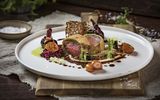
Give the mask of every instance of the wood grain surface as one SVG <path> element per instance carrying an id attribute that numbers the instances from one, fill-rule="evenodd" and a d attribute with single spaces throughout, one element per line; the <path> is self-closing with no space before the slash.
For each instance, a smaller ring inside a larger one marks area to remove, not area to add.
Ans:
<path id="1" fill-rule="evenodd" d="M 102 96 L 137 96 L 144 95 L 144 91 L 142 82 L 140 79 L 140 73 L 136 73 L 123 77 L 109 80 L 97 81 L 84 82 L 72 81 L 68 81 L 53 79 L 48 78 L 44 77 L 39 77 L 39 79 L 37 81 L 37 86 L 35 94 L 38 96 L 56 95 L 60 96 L 69 95 L 81 95 Z"/>

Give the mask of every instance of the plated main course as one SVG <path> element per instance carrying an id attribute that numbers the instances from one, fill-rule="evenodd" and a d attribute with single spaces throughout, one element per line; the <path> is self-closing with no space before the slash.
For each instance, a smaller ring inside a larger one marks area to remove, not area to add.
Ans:
<path id="1" fill-rule="evenodd" d="M 64 66 L 68 66 L 62 62 L 66 61 L 80 65 L 87 71 L 91 73 L 103 69 L 103 64 L 115 61 L 126 57 L 126 55 L 131 55 L 134 51 L 134 47 L 132 46 L 128 43 L 117 40 L 116 37 L 108 38 L 110 37 L 105 37 L 104 34 L 110 34 L 108 33 L 103 33 L 103 32 L 99 26 L 91 19 L 92 26 L 87 24 L 88 23 L 75 21 L 70 21 L 66 23 L 65 36 L 65 38 L 56 40 L 52 36 L 52 30 L 51 28 L 47 30 L 46 34 L 41 40 L 41 51 L 38 56 L 45 58 L 46 60 L 60 64 Z M 63 41 L 61 42 L 63 43 L 58 43 L 59 40 Z M 33 53 L 37 50 L 33 50 L 32 54 L 35 55 Z"/>

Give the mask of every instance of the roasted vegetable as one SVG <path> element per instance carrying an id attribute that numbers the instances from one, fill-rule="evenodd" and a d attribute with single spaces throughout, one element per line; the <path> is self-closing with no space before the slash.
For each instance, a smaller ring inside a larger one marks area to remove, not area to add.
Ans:
<path id="1" fill-rule="evenodd" d="M 102 63 L 98 60 L 94 60 L 90 63 L 86 64 L 85 69 L 86 67 L 86 71 L 91 72 L 93 72 L 97 70 L 102 70 Z"/>
<path id="2" fill-rule="evenodd" d="M 91 63 L 91 64 L 95 70 L 101 70 L 102 68 L 102 63 L 98 60 L 93 60 Z"/>
<path id="3" fill-rule="evenodd" d="M 134 46 L 133 48 L 130 44 L 126 43 L 122 43 L 121 47 L 120 45 L 122 51 L 125 53 L 130 54 L 134 52 Z"/>
<path id="4" fill-rule="evenodd" d="M 44 46 L 44 49 L 49 50 L 47 51 L 55 52 L 59 50 L 59 48 L 57 44 L 53 41 L 51 41 L 47 42 Z"/>
<path id="5" fill-rule="evenodd" d="M 46 36 L 45 36 L 42 38 L 41 43 L 42 48 L 44 48 L 44 45 L 47 43 L 45 42 L 52 41 L 53 40 L 51 36 L 52 32 L 52 29 L 50 27 L 47 31 Z"/>
<path id="6" fill-rule="evenodd" d="M 59 49 L 58 45 L 56 40 L 55 40 L 51 37 L 52 31 L 51 27 L 50 29 L 47 30 L 46 36 L 43 37 L 41 41 L 41 44 L 42 48 L 43 48 L 49 51 L 54 52 L 58 51 Z"/>

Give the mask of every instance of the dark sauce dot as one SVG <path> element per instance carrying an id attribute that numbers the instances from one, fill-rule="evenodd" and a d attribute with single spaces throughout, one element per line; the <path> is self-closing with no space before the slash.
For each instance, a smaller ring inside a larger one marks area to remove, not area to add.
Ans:
<path id="1" fill-rule="evenodd" d="M 60 41 L 65 39 L 63 38 L 59 39 L 56 41 Z"/>
<path id="2" fill-rule="evenodd" d="M 75 68 L 75 66 L 72 66 L 72 68 Z"/>
<path id="3" fill-rule="evenodd" d="M 55 63 L 58 63 L 59 65 L 59 63 L 55 61 Z"/>
<path id="4" fill-rule="evenodd" d="M 114 67 L 116 65 L 113 64 L 109 64 L 110 67 Z"/>
<path id="5" fill-rule="evenodd" d="M 68 66 L 65 64 L 63 64 L 63 66 Z"/>
<path id="6" fill-rule="evenodd" d="M 73 67 L 69 65 L 68 67 Z"/>
<path id="7" fill-rule="evenodd" d="M 78 67 L 78 69 L 81 69 L 81 67 Z"/>
<path id="8" fill-rule="evenodd" d="M 118 60 L 116 62 L 120 63 L 122 61 Z"/>

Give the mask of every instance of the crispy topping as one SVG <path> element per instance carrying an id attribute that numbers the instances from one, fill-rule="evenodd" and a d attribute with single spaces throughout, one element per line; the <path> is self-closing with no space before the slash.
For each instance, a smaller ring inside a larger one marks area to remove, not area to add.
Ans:
<path id="1" fill-rule="evenodd" d="M 70 21 L 66 23 L 66 35 L 67 37 L 74 34 L 79 34 L 83 35 L 85 33 L 86 29 L 86 23 L 84 22 L 72 21 Z"/>

